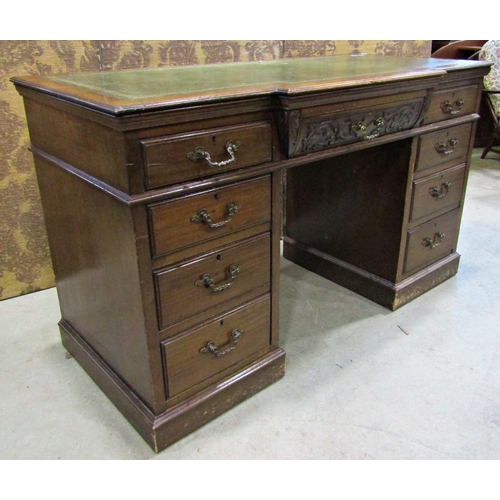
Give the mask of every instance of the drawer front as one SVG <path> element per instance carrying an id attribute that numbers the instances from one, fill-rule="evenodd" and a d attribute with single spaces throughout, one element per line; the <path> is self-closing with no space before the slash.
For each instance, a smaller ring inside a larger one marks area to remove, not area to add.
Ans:
<path id="1" fill-rule="evenodd" d="M 457 160 L 467 154 L 470 140 L 471 124 L 466 124 L 423 135 L 419 139 L 419 151 L 417 163 L 415 169 L 417 171 L 421 171 L 455 159 Z"/>
<path id="2" fill-rule="evenodd" d="M 163 255 L 179 249 L 191 246 L 220 237 L 259 223 L 269 221 L 271 217 L 271 199 L 270 176 L 258 179 L 204 192 L 193 196 L 161 203 L 149 207 L 150 230 L 153 256 Z"/>
<path id="3" fill-rule="evenodd" d="M 461 202 L 466 171 L 465 164 L 461 166 L 443 171 L 432 176 L 413 181 L 412 200 L 410 216 L 410 221 L 415 221 L 419 219 L 433 217 L 445 212 L 459 207 Z"/>
<path id="4" fill-rule="evenodd" d="M 175 396 L 187 389 L 209 378 L 214 376 L 262 349 L 270 345 L 270 301 L 268 296 L 264 299 L 218 317 L 204 325 L 162 344 L 165 363 L 168 392 L 169 397 Z"/>
<path id="5" fill-rule="evenodd" d="M 374 106 L 351 111 L 347 113 L 337 113 L 331 116 L 327 115 L 308 117 L 301 120 L 298 116 L 294 119 L 290 117 L 288 126 L 284 131 L 286 142 L 288 146 L 287 155 L 291 157 L 331 148 L 354 142 L 369 140 L 382 136 L 410 129 L 414 127 L 421 113 L 423 106 L 423 98 L 407 102 L 388 103 L 384 107 Z"/>
<path id="6" fill-rule="evenodd" d="M 432 220 L 409 231 L 407 235 L 407 246 L 404 273 L 415 272 L 426 266 L 433 263 L 455 251 L 456 244 L 458 236 L 459 220 L 460 215 L 458 209 L 445 215 Z"/>
<path id="7" fill-rule="evenodd" d="M 439 92 L 435 92 L 431 98 L 430 104 L 423 123 L 431 123 L 465 115 L 477 112 L 477 95 L 479 90 L 477 86 L 468 86 Z"/>
<path id="8" fill-rule="evenodd" d="M 255 124 L 240 126 L 234 126 L 145 140 L 141 141 L 143 150 L 146 184 L 149 189 L 216 174 L 222 171 L 237 169 L 270 161 L 272 157 L 271 128 L 269 123 L 260 122 Z"/>
<path id="9" fill-rule="evenodd" d="M 268 233 L 253 238 L 168 269 L 156 271 L 155 275 L 160 329 L 165 328 L 234 298 L 270 283 L 270 238 Z"/>

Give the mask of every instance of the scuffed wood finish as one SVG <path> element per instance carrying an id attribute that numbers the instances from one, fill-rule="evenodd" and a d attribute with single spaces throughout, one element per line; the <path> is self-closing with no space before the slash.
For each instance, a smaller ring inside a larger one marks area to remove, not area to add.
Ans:
<path id="1" fill-rule="evenodd" d="M 279 305 L 280 239 L 283 226 L 285 257 L 394 310 L 457 273 L 459 256 L 456 250 L 481 80 L 489 63 L 382 57 L 337 57 L 240 64 L 65 76 L 15 78 L 14 83 L 24 97 L 61 307 L 61 337 L 66 347 L 155 451 L 159 451 L 284 376 L 285 354 L 279 346 Z M 219 165 L 210 166 L 207 160 L 193 161 L 192 154 L 199 146 Z M 227 143 L 239 143 L 234 160 L 228 157 Z M 286 196 L 286 214 L 282 213 L 284 187 Z"/>
<path id="2" fill-rule="evenodd" d="M 63 344 L 118 409 L 122 412 L 137 431 L 155 452 L 159 452 L 265 388 L 285 375 L 285 352 L 281 349 L 275 349 L 253 361 L 240 367 L 238 372 L 229 376 L 185 399 L 173 406 L 169 410 L 155 415 L 120 378 L 64 320 L 59 325 Z"/>

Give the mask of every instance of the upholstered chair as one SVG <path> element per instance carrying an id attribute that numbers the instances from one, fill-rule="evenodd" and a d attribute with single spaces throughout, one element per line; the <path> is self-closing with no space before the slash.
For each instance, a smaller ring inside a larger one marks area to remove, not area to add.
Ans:
<path id="1" fill-rule="evenodd" d="M 479 53 L 479 59 L 493 62 L 490 72 L 483 78 L 484 91 L 487 97 L 488 106 L 492 116 L 492 120 L 493 124 L 491 138 L 488 144 L 484 149 L 481 156 L 483 159 L 491 151 L 500 154 L 500 149 L 494 149 L 494 146 L 500 145 L 500 126 L 499 122 L 500 118 L 500 40 L 490 40 L 483 45 Z"/>

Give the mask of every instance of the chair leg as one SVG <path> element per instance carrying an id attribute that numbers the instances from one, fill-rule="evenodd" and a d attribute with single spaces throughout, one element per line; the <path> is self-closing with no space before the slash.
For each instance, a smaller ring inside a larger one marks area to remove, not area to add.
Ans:
<path id="1" fill-rule="evenodd" d="M 486 158 L 485 157 L 491 149 L 494 143 L 494 138 L 492 138 L 489 143 L 484 149 L 480 157 L 482 159 Z"/>

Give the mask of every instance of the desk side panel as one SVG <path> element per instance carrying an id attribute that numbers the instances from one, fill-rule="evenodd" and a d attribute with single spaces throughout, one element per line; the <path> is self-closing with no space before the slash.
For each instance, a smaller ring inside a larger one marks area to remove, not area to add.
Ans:
<path id="1" fill-rule="evenodd" d="M 154 408 L 153 393 L 145 328 L 134 227 L 130 208 L 111 197 L 104 192 L 41 157 L 35 156 L 35 162 L 59 299 L 62 317 L 127 385 L 150 407 Z"/>
<path id="2" fill-rule="evenodd" d="M 31 144 L 43 151 L 71 165 L 117 189 L 125 193 L 130 193 L 124 139 L 122 134 L 102 124 L 79 116 L 79 107 L 67 104 L 60 109 L 61 104 L 54 100 L 50 100 L 43 96 L 40 101 L 25 97 L 24 101 L 31 140 Z"/>

